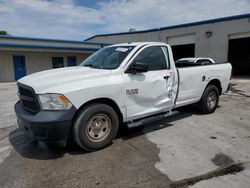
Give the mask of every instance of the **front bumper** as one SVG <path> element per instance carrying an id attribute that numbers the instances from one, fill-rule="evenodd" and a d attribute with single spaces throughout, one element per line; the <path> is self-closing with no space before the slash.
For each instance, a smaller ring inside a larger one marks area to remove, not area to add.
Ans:
<path id="1" fill-rule="evenodd" d="M 72 108 L 68 110 L 54 111 L 39 111 L 38 113 L 34 114 L 29 112 L 24 109 L 20 101 L 18 101 L 15 105 L 14 107 L 17 118 L 17 120 L 19 127 L 23 130 L 30 136 L 36 140 L 41 140 L 45 142 L 60 146 L 65 146 L 67 142 L 72 124 L 73 118 L 76 111 L 75 107 L 72 107 Z"/>

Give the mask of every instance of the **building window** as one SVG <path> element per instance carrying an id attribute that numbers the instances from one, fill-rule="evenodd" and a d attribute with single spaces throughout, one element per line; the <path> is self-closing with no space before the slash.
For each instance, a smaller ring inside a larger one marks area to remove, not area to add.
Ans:
<path id="1" fill-rule="evenodd" d="M 55 68 L 59 68 L 64 67 L 63 57 L 52 57 L 52 67 Z"/>
<path id="2" fill-rule="evenodd" d="M 76 66 L 76 57 L 74 56 L 68 56 L 67 59 L 67 66 Z"/>

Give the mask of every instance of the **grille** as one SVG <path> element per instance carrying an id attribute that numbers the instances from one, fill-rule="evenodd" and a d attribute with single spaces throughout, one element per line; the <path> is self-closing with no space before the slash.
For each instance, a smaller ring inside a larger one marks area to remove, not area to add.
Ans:
<path id="1" fill-rule="evenodd" d="M 27 86 L 18 85 L 18 88 L 20 96 L 19 95 L 22 104 L 24 108 L 28 111 L 33 112 L 37 112 L 39 109 L 37 103 L 37 99 L 35 94 L 32 88 L 30 88 Z"/>
<path id="2" fill-rule="evenodd" d="M 19 87 L 19 91 L 20 95 L 21 95 L 29 97 L 33 97 L 33 92 L 30 90 L 24 88 L 20 86 Z"/>

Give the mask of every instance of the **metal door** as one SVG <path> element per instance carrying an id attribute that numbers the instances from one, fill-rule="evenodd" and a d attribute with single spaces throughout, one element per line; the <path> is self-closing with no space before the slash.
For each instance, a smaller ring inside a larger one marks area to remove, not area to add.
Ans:
<path id="1" fill-rule="evenodd" d="M 13 56 L 13 62 L 14 70 L 15 80 L 17 80 L 25 76 L 26 76 L 26 70 L 25 57 L 23 56 Z"/>

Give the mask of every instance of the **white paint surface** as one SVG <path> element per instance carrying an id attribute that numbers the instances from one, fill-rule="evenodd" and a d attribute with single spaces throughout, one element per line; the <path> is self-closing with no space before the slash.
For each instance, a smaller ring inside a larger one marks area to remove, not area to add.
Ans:
<path id="1" fill-rule="evenodd" d="M 177 73 L 170 45 L 160 42 L 143 42 L 139 43 L 130 43 L 113 45 L 110 47 L 117 47 L 116 50 L 123 51 L 129 47 L 134 46 L 133 50 L 128 54 L 116 69 L 100 69 L 83 66 L 54 69 L 40 72 L 29 75 L 18 80 L 19 83 L 32 87 L 36 94 L 56 93 L 63 94 L 77 109 L 87 102 L 101 98 L 111 99 L 116 103 L 123 115 L 123 121 L 125 122 L 152 115 L 158 113 L 169 111 L 174 107 L 174 102 L 177 91 L 177 83 L 178 85 Z M 217 64 L 206 66 L 200 66 L 188 67 L 179 69 L 179 90 L 178 97 L 176 101 L 176 107 L 182 106 L 198 102 L 207 85 L 210 81 L 215 79 L 219 80 L 223 93 L 228 89 L 232 66 L 228 62 L 227 64 Z M 150 47 L 154 47 L 163 50 L 158 54 L 159 58 L 168 52 L 168 58 L 165 56 L 166 68 L 162 68 L 158 70 L 149 70 L 144 72 L 130 73 L 126 73 L 127 69 L 139 55 Z M 127 90 L 138 90 L 137 94 L 128 95 Z M 164 48 L 167 49 L 164 54 Z M 111 55 L 106 58 L 111 58 Z M 205 78 L 202 82 L 203 77 Z"/>

